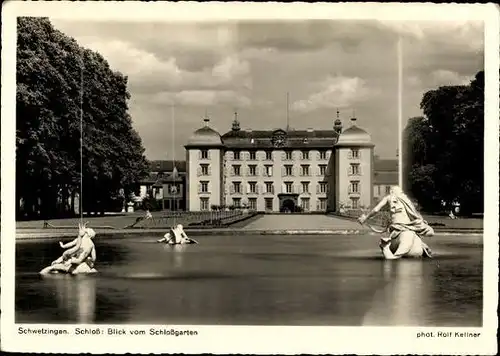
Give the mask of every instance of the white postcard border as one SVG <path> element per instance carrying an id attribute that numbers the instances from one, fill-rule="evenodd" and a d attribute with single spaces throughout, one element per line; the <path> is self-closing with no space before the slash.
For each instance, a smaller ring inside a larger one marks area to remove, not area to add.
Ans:
<path id="1" fill-rule="evenodd" d="M 219 353 L 342 354 L 346 353 L 381 354 L 407 353 L 416 354 L 495 354 L 497 350 L 496 331 L 498 323 L 496 314 L 498 297 L 498 187 L 499 77 L 499 14 L 496 5 L 374 4 L 336 4 L 223 3 L 192 3 L 88 2 L 84 3 L 66 2 L 13 2 L 3 4 L 2 21 L 2 176 L 2 191 L 1 310 L 1 349 L 7 351 L 29 352 L 106 353 L 153 353 L 157 352 L 180 353 Z M 14 284 L 15 218 L 14 214 L 15 160 L 15 52 L 16 16 L 43 16 L 100 20 L 120 19 L 135 20 L 166 20 L 166 13 L 171 21 L 203 21 L 237 19 L 299 19 L 314 18 L 404 20 L 430 20 L 451 21 L 476 19 L 485 21 L 485 70 L 486 74 L 485 141 L 484 277 L 484 290 L 483 328 L 325 327 L 174 326 L 106 325 L 14 325 Z M 69 330 L 73 334 L 76 328 L 100 329 L 115 328 L 128 331 L 140 329 L 175 330 L 173 335 L 146 336 L 68 335 L 23 335 L 19 333 L 19 327 Z M 416 338 L 419 332 L 448 332 L 481 332 L 481 338 Z M 176 335 L 175 331 L 197 331 L 197 335 Z"/>

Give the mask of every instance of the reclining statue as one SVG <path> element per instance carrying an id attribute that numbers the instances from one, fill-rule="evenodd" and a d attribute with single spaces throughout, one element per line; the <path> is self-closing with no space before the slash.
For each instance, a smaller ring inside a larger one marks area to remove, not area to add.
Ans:
<path id="1" fill-rule="evenodd" d="M 96 253 L 95 246 L 92 240 L 96 234 L 93 229 L 86 227 L 87 223 L 83 225 L 79 224 L 79 232 L 77 237 L 71 242 L 66 244 L 60 243 L 61 248 L 69 248 L 57 259 L 52 262 L 51 265 L 43 269 L 39 274 L 58 273 L 78 274 L 85 273 L 93 273 L 97 272 L 94 267 L 96 259 Z"/>
<path id="2" fill-rule="evenodd" d="M 358 221 L 363 224 L 370 218 L 379 212 L 383 207 L 388 206 L 390 212 L 391 218 L 390 224 L 383 230 L 378 230 L 368 225 L 372 231 L 382 234 L 388 232 L 390 236 L 381 238 L 380 247 L 385 258 L 389 260 L 407 257 L 432 257 L 431 249 L 423 242 L 422 237 L 429 237 L 434 235 L 434 230 L 420 215 L 411 201 L 399 186 L 391 188 L 390 193 L 381 200 L 368 214 L 364 214 L 359 217 Z"/>
<path id="3" fill-rule="evenodd" d="M 196 240 L 189 238 L 186 234 L 183 229 L 183 225 L 179 224 L 175 227 L 174 227 L 167 232 L 162 239 L 156 241 L 159 242 L 164 242 L 170 245 L 185 244 L 195 244 L 199 243 Z"/>

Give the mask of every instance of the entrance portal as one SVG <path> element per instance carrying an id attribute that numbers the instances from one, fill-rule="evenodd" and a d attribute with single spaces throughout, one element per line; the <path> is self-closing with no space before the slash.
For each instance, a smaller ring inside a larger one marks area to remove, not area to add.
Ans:
<path id="1" fill-rule="evenodd" d="M 280 203 L 280 212 L 290 213 L 292 212 L 296 212 L 297 208 L 298 194 L 279 194 L 278 196 Z"/>

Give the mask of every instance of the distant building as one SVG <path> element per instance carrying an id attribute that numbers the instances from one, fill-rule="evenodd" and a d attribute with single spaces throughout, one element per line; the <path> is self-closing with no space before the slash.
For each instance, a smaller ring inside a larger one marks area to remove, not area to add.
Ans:
<path id="1" fill-rule="evenodd" d="M 374 181 L 373 185 L 374 187 L 374 203 L 378 202 L 382 198 L 390 192 L 391 187 L 398 185 L 398 159 L 380 159 L 377 157 L 375 157 L 374 164 Z"/>
<path id="2" fill-rule="evenodd" d="M 245 205 L 254 210 L 271 212 L 288 211 L 295 211 L 297 206 L 304 211 L 326 212 L 339 210 L 340 206 L 355 208 L 371 206 L 373 199 L 374 161 L 374 146 L 368 133 L 357 125 L 355 118 L 351 119 L 351 126 L 343 132 L 341 120 L 337 117 L 331 130 L 242 130 L 236 117 L 230 131 L 222 135 L 209 126 L 209 120 L 205 118 L 205 125 L 194 132 L 186 145 L 187 178 L 186 187 L 187 209 L 191 211 L 209 210 L 212 205 L 241 206 Z"/>
<path id="3" fill-rule="evenodd" d="M 186 161 L 177 161 L 159 160 L 150 162 L 150 172 L 148 177 L 140 182 L 140 198 L 145 198 L 148 194 L 159 201 L 163 209 L 170 210 L 186 210 Z"/>

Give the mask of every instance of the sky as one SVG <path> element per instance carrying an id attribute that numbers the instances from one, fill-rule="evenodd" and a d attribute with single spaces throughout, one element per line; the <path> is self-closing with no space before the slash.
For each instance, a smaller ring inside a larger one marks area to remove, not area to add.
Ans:
<path id="1" fill-rule="evenodd" d="M 479 22 L 388 22 L 344 20 L 237 21 L 213 22 L 156 22 L 82 21 L 51 18 L 53 25 L 85 47 L 101 53 L 113 69 L 129 77 L 129 108 L 134 128 L 140 133 L 147 159 L 185 159 L 185 145 L 194 131 L 202 126 L 206 114 L 210 120 L 210 126 L 222 134 L 230 130 L 236 111 L 242 128 L 258 130 L 285 128 L 287 124 L 287 93 L 289 126 L 295 129 L 332 129 L 338 112 L 345 128 L 350 126 L 350 117 L 356 116 L 358 125 L 370 133 L 377 155 L 383 158 L 396 158 L 398 144 L 398 69 L 397 42 L 400 37 L 403 43 L 403 119 L 422 115 L 420 104 L 423 94 L 440 86 L 468 84 L 477 72 L 484 69 L 484 53 L 483 24 Z"/>

